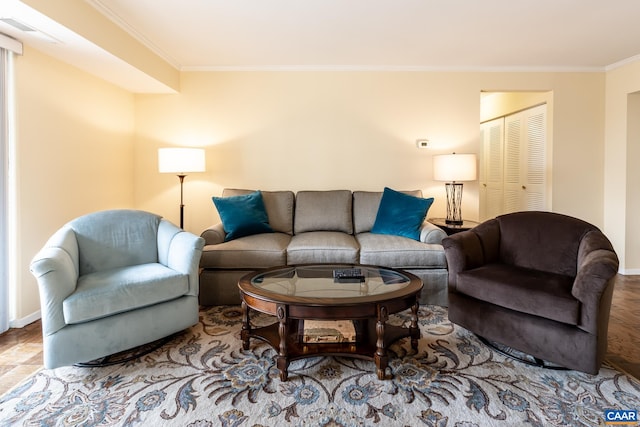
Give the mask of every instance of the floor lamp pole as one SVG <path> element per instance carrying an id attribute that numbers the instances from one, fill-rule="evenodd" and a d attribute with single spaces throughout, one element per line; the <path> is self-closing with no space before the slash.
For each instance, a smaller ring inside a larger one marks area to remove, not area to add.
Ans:
<path id="1" fill-rule="evenodd" d="M 183 192 L 183 182 L 186 175 L 185 175 L 179 174 L 181 175 L 177 175 L 180 181 L 180 228 L 184 230 L 184 213 Z"/>

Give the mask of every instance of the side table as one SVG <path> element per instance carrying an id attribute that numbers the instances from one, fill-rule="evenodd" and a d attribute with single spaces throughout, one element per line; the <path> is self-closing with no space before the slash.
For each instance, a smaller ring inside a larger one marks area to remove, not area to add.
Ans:
<path id="1" fill-rule="evenodd" d="M 427 221 L 443 229 L 447 235 L 451 235 L 459 232 L 468 230 L 480 224 L 479 222 L 468 220 L 463 220 L 463 224 L 459 225 L 451 224 L 446 223 L 446 218 L 431 218 Z"/>

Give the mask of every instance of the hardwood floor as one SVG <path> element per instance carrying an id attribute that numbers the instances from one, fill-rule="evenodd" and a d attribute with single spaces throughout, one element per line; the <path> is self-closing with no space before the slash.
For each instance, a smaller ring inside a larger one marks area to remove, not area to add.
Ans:
<path id="1" fill-rule="evenodd" d="M 640 379 L 640 276 L 625 276 L 617 275 L 614 292 L 609 325 L 609 338 L 607 360 L 634 377 Z M 2 395 L 33 373 L 42 368 L 42 347 L 41 322 L 37 321 L 23 328 L 10 330 L 0 335 L 0 395 Z"/>

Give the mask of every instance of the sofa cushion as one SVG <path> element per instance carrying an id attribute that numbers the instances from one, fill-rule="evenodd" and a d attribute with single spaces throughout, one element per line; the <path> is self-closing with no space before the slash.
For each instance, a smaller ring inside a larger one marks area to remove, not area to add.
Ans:
<path id="1" fill-rule="evenodd" d="M 385 188 L 378 210 L 375 222 L 370 232 L 380 234 L 387 234 L 407 237 L 416 240 L 420 240 L 420 227 L 426 216 L 428 210 L 433 202 L 433 198 L 424 199 L 407 195 L 389 188 Z"/>
<path id="2" fill-rule="evenodd" d="M 267 191 L 261 190 L 263 201 L 269 220 L 269 224 L 274 231 L 293 235 L 294 197 L 293 191 Z M 254 191 L 245 189 L 223 189 L 223 197 L 248 194 Z"/>
<path id="3" fill-rule="evenodd" d="M 478 268 L 459 272 L 457 276 L 457 291 L 480 300 L 520 312 L 547 318 L 571 325 L 578 325 L 580 313 L 580 302 L 572 296 L 573 277 L 501 264 L 489 264 Z"/>
<path id="4" fill-rule="evenodd" d="M 211 269 L 215 268 L 222 269 L 253 269 L 270 267 L 286 264 L 286 249 L 291 239 L 290 235 L 276 232 L 242 237 L 234 240 L 214 245 L 208 245 L 204 247 L 200 263 L 201 268 Z"/>
<path id="5" fill-rule="evenodd" d="M 81 323 L 93 320 L 174 299 L 185 295 L 189 289 L 188 275 L 180 273 L 158 263 L 152 263 L 100 271 L 82 276 L 78 280 L 76 290 L 63 301 L 63 310 L 65 322 L 69 324 Z"/>
<path id="6" fill-rule="evenodd" d="M 353 210 L 354 234 L 372 231 L 371 230 L 375 222 L 383 192 L 353 191 Z M 413 191 L 402 191 L 402 193 L 416 197 L 422 197 L 422 190 L 415 190 Z"/>
<path id="7" fill-rule="evenodd" d="M 307 263 L 358 263 L 359 257 L 359 248 L 358 244 L 353 236 L 342 232 L 322 231 L 313 231 L 294 235 L 287 249 L 287 264 L 291 265 Z"/>
<path id="8" fill-rule="evenodd" d="M 262 195 L 258 190 L 251 193 L 243 195 L 224 197 L 214 197 L 212 198 L 220 216 L 226 234 L 225 241 L 231 240 L 241 237 L 256 234 L 274 232 L 269 224 L 268 216 L 263 202 Z"/>
<path id="9" fill-rule="evenodd" d="M 313 231 L 338 231 L 350 234 L 353 234 L 352 207 L 352 193 L 348 190 L 333 190 L 329 191 L 301 191 L 296 194 L 296 201 L 294 223 L 294 230 L 295 234 Z"/>
<path id="10" fill-rule="evenodd" d="M 438 244 L 427 244 L 404 237 L 400 236 L 369 233 L 360 233 L 355 236 L 360 247 L 360 264 L 378 265 L 399 268 L 446 268 L 446 258 L 442 246 Z"/>

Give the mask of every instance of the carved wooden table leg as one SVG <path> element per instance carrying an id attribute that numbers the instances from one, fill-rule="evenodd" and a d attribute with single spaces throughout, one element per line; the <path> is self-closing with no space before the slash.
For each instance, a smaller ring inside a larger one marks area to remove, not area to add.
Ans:
<path id="1" fill-rule="evenodd" d="M 279 324 L 278 330 L 279 336 L 279 353 L 277 359 L 277 366 L 280 372 L 280 381 L 287 381 L 288 375 L 287 371 L 289 363 L 287 349 L 288 323 L 287 309 L 286 305 L 278 305 L 277 310 L 277 316 Z"/>
<path id="2" fill-rule="evenodd" d="M 376 351 L 374 356 L 374 360 L 377 368 L 377 373 L 378 379 L 383 380 L 385 379 L 385 372 L 388 365 L 388 358 L 384 340 L 385 332 L 385 324 L 388 319 L 388 314 L 386 306 L 379 306 L 376 327 L 376 333 L 377 337 L 376 346 Z"/>
<path id="3" fill-rule="evenodd" d="M 241 332 L 242 346 L 244 350 L 249 350 L 249 340 L 251 329 L 250 321 L 249 316 L 249 307 L 243 300 L 241 304 L 242 312 L 242 328 Z"/>
<path id="4" fill-rule="evenodd" d="M 416 302 L 411 308 L 411 322 L 409 327 L 411 339 L 411 346 L 413 350 L 418 351 L 418 344 L 420 337 L 420 331 L 418 327 L 418 313 L 419 303 L 416 297 Z"/>

